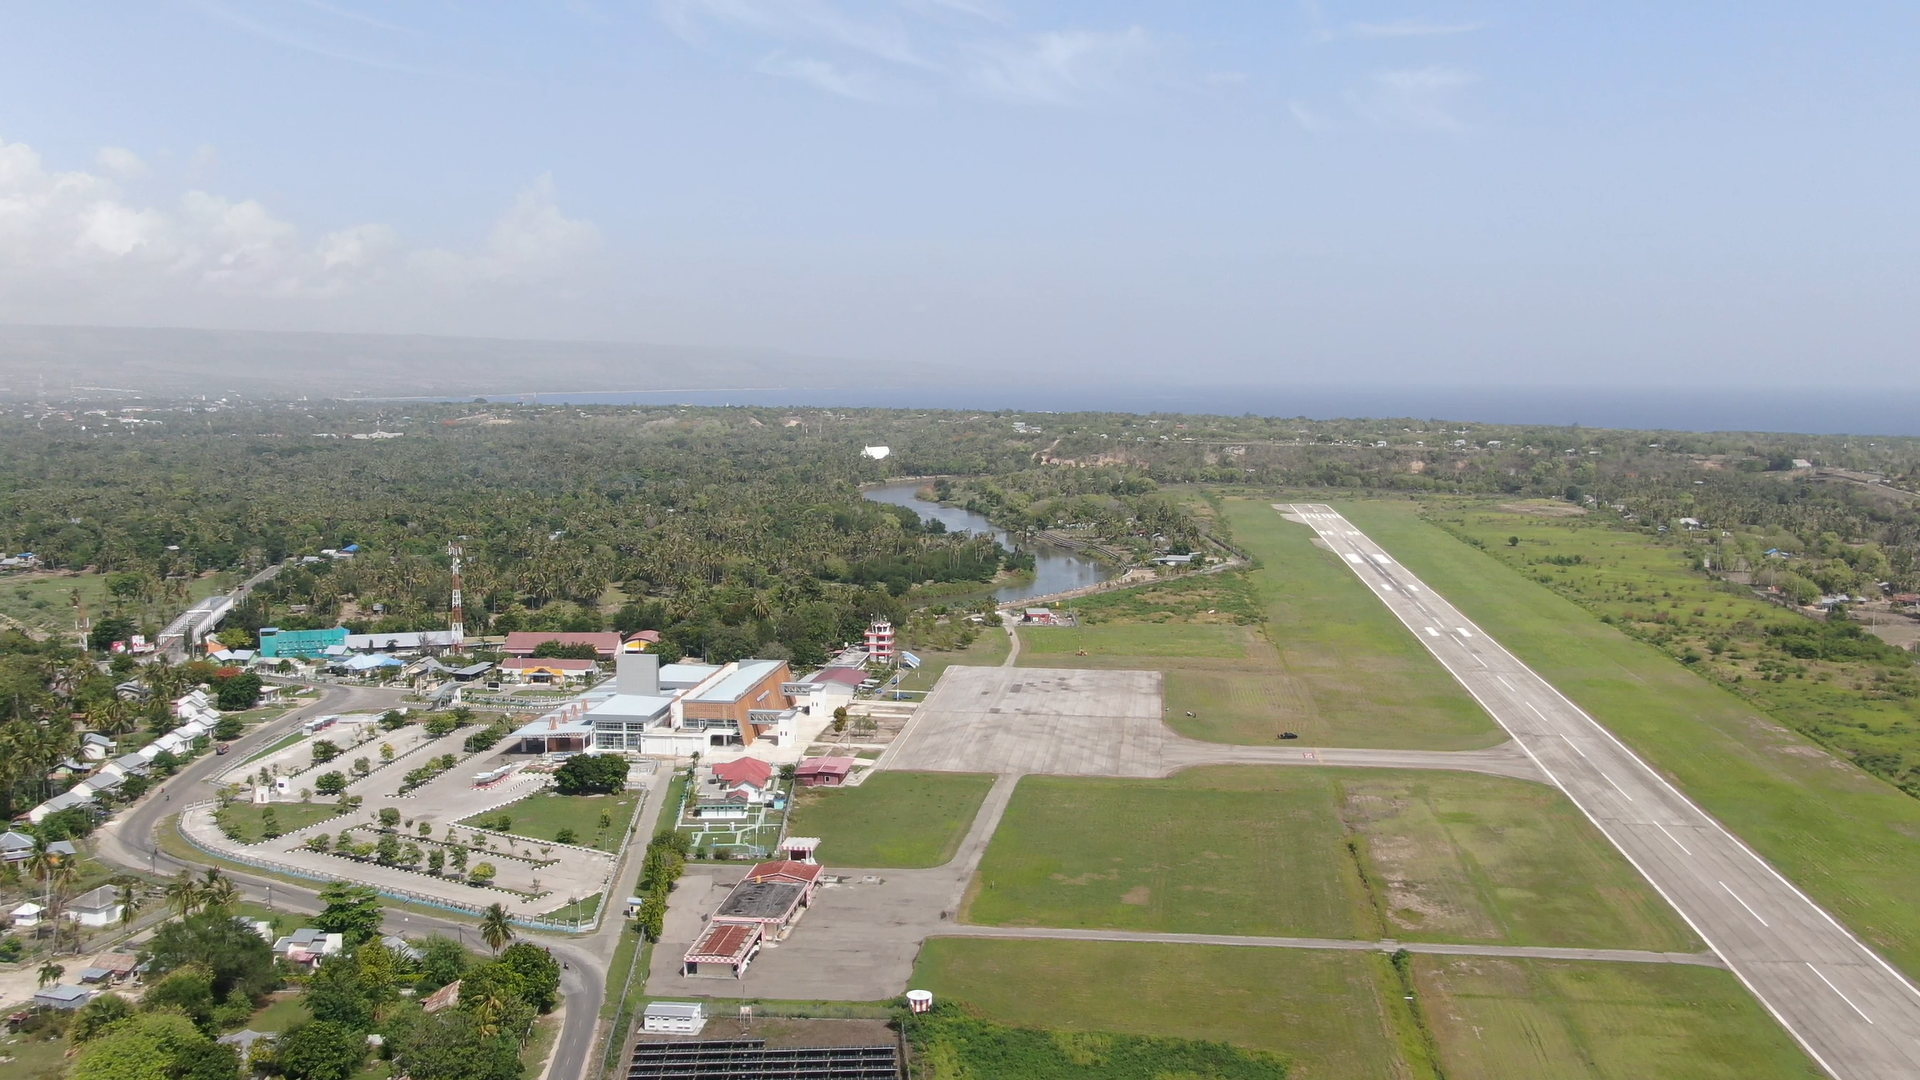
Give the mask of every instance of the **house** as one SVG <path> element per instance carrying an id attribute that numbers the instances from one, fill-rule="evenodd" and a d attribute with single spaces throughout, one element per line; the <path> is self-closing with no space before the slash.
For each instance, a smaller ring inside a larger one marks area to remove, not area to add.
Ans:
<path id="1" fill-rule="evenodd" d="M 1031 625 L 1054 625 L 1057 621 L 1055 613 L 1050 608 L 1039 607 L 1025 609 L 1021 618 L 1021 622 Z"/>
<path id="2" fill-rule="evenodd" d="M 524 684 L 562 686 L 585 680 L 598 673 L 599 667 L 595 661 L 580 659 L 510 657 L 499 663 L 500 670 L 510 680 Z"/>
<path id="3" fill-rule="evenodd" d="M 78 787 L 84 787 L 95 794 L 110 793 L 121 787 L 125 780 L 118 772 L 109 772 L 104 771 L 82 782 Z"/>
<path id="4" fill-rule="evenodd" d="M 119 888 L 111 885 L 103 885 L 70 901 L 62 914 L 83 926 L 92 927 L 105 927 L 118 922 L 122 912 L 122 907 Z"/>
<path id="5" fill-rule="evenodd" d="M 763 942 L 763 931 L 760 924 L 710 921 L 699 937 L 683 956 L 682 973 L 687 976 L 704 977 L 739 978 L 757 954 Z"/>
<path id="6" fill-rule="evenodd" d="M 24 833 L 10 830 L 0 835 L 0 861 L 11 863 L 24 861 L 31 856 L 34 845 L 34 838 Z"/>
<path id="7" fill-rule="evenodd" d="M 691 1035 L 698 1035 L 704 1027 L 705 1020 L 702 1005 L 697 1002 L 678 1002 L 656 1001 L 648 1004 L 643 1014 L 642 1030 L 649 1033 Z"/>
<path id="8" fill-rule="evenodd" d="M 36 825 L 44 821 L 48 815 L 77 807 L 88 805 L 92 799 L 92 790 L 84 788 L 77 788 L 57 796 L 31 809 L 27 815 L 30 822 Z"/>
<path id="9" fill-rule="evenodd" d="M 135 752 L 115 758 L 111 766 L 120 770 L 122 775 L 144 775 L 151 770 L 151 758 L 143 757 L 139 752 Z"/>
<path id="10" fill-rule="evenodd" d="M 106 971 L 108 976 L 104 981 L 110 984 L 120 983 L 130 979 L 138 969 L 138 959 L 133 955 L 121 952 L 115 952 L 103 955 L 95 959 L 93 967 Z"/>
<path id="11" fill-rule="evenodd" d="M 1154 557 L 1151 561 L 1157 565 L 1168 566 L 1184 566 L 1189 565 L 1193 562 L 1194 556 L 1190 554 L 1165 554 Z"/>
<path id="12" fill-rule="evenodd" d="M 247 1061 L 251 1054 L 255 1043 L 262 1039 L 274 1039 L 273 1033 L 258 1032 L 249 1028 L 220 1036 L 216 1041 L 220 1045 L 235 1046 L 243 1063 Z"/>
<path id="13" fill-rule="evenodd" d="M 615 632 L 565 633 L 541 631 L 516 631 L 508 634 L 502 651 L 511 657 L 531 657 L 541 645 L 554 641 L 564 646 L 581 645 L 591 645 L 599 657 L 612 660 L 622 645 L 621 635 Z"/>
<path id="14" fill-rule="evenodd" d="M 461 981 L 456 980 L 431 994 L 421 1002 L 422 1010 L 428 1014 L 434 1014 L 458 1005 Z"/>
<path id="15" fill-rule="evenodd" d="M 41 905 L 29 901 L 17 907 L 10 912 L 11 925 L 16 929 L 27 929 L 39 926 L 42 921 L 42 916 L 45 910 Z"/>
<path id="16" fill-rule="evenodd" d="M 397 957 L 410 962 L 417 963 L 423 959 L 423 954 L 416 948 L 402 938 L 396 935 L 387 935 L 381 939 L 381 944 Z"/>
<path id="17" fill-rule="evenodd" d="M 844 757 L 820 757 L 803 760 L 796 770 L 795 781 L 803 787 L 839 786 L 845 783 L 856 763 L 856 759 Z"/>
<path id="18" fill-rule="evenodd" d="M 41 1007 L 66 1011 L 72 1011 L 81 1008 L 94 996 L 93 992 L 82 987 L 62 984 L 39 990 L 33 997 L 34 1004 Z"/>
<path id="19" fill-rule="evenodd" d="M 317 966 L 323 958 L 340 952 L 344 946 L 343 934 L 327 933 L 311 928 L 302 928 L 277 940 L 273 946 L 273 951 L 291 962 Z"/>
<path id="20" fill-rule="evenodd" d="M 82 737 L 82 756 L 86 761 L 97 762 L 104 761 L 113 756 L 117 748 L 113 740 L 97 733 L 89 733 Z"/>

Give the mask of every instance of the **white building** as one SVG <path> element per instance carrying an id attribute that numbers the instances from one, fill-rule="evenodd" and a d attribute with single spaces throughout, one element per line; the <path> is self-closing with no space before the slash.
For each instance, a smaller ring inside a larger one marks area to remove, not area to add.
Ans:
<path id="1" fill-rule="evenodd" d="M 692 1035 L 700 1033 L 704 1026 L 703 1006 L 697 1002 L 680 1002 L 656 1001 L 648 1004 L 643 1014 L 642 1030 L 647 1033 Z"/>

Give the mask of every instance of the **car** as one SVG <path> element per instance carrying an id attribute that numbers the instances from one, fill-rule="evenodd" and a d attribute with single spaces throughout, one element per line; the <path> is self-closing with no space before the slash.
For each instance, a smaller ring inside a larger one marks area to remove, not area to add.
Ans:
<path id="1" fill-rule="evenodd" d="M 229 743 L 221 742 L 216 747 L 216 755 L 223 755 L 228 754 L 231 748 Z"/>
<path id="2" fill-rule="evenodd" d="M 1281 740 L 1292 740 L 1300 738 L 1297 733 L 1290 731 L 1283 731 L 1276 737 Z"/>

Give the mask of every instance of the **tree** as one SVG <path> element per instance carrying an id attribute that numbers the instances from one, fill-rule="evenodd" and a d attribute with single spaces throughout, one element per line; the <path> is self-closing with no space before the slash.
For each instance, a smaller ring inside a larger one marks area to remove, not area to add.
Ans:
<path id="1" fill-rule="evenodd" d="M 374 1024 L 375 1006 L 360 979 L 357 964 L 335 959 L 321 964 L 309 980 L 305 999 L 309 1012 L 315 1019 L 357 1030 L 368 1030 Z"/>
<path id="2" fill-rule="evenodd" d="M 263 838 L 268 839 L 276 838 L 281 835 L 281 830 L 277 819 L 277 815 L 270 805 L 263 809 L 261 816 L 261 828 Z"/>
<path id="3" fill-rule="evenodd" d="M 375 845 L 376 858 L 379 863 L 386 865 L 398 862 L 401 851 L 399 840 L 391 833 L 382 833 Z"/>
<path id="4" fill-rule="evenodd" d="M 536 645 L 532 655 L 536 658 L 595 660 L 599 657 L 598 649 L 590 642 L 565 643 L 557 639 L 549 639 Z"/>
<path id="5" fill-rule="evenodd" d="M 445 853 L 440 847 L 434 847 L 427 854 L 427 867 L 429 872 L 435 875 L 440 875 L 445 865 Z"/>
<path id="6" fill-rule="evenodd" d="M 199 892 L 202 906 L 210 910 L 230 907 L 240 899 L 239 889 L 216 867 L 206 867 L 199 885 Z"/>
<path id="7" fill-rule="evenodd" d="M 151 1012 L 167 1008 L 187 1017 L 202 1031 L 212 1031 L 216 1001 L 212 971 L 199 963 L 179 967 L 149 986 L 142 998 L 142 1010 Z"/>
<path id="8" fill-rule="evenodd" d="M 474 866 L 469 876 L 475 882 L 482 885 L 489 885 L 497 875 L 497 869 L 491 862 L 481 861 Z"/>
<path id="9" fill-rule="evenodd" d="M 459 942 L 441 935 L 433 935 L 419 945 L 422 954 L 420 983 L 415 991 L 421 997 L 460 978 L 469 964 L 469 954 Z"/>
<path id="10" fill-rule="evenodd" d="M 121 910 L 120 923 L 123 929 L 130 927 L 142 905 L 141 897 L 132 881 L 122 882 L 118 895 Z"/>
<path id="11" fill-rule="evenodd" d="M 169 906 L 183 918 L 200 909 L 203 905 L 198 881 L 189 869 L 182 868 L 169 882 L 163 891 Z"/>
<path id="12" fill-rule="evenodd" d="M 574 830 L 570 828 L 563 828 L 558 831 L 555 837 L 556 842 L 562 844 L 572 844 L 576 842 L 578 838 Z"/>
<path id="13" fill-rule="evenodd" d="M 525 942 L 516 942 L 500 953 L 499 960 L 514 970 L 523 979 L 522 1000 L 543 1014 L 551 1011 L 557 1003 L 561 968 L 548 949 Z"/>
<path id="14" fill-rule="evenodd" d="M 212 991 L 223 998 L 238 994 L 251 1000 L 271 991 L 280 984 L 271 946 L 249 927 L 222 910 L 215 909 L 162 925 L 145 951 L 154 976 L 196 965 L 210 973 Z"/>
<path id="15" fill-rule="evenodd" d="M 568 759 L 555 773 L 556 790 L 559 794 L 566 795 L 619 793 L 624 790 L 630 764 L 624 757 L 608 754 L 578 754 Z"/>
<path id="16" fill-rule="evenodd" d="M 342 934 L 349 945 L 355 946 L 378 935 L 383 917 L 377 893 L 373 888 L 335 882 L 321 888 L 319 897 L 325 906 L 322 912 L 313 919 L 313 926 L 325 932 Z"/>
<path id="17" fill-rule="evenodd" d="M 527 990 L 524 979 L 510 966 L 499 961 L 473 967 L 462 978 L 459 1008 L 473 1015 L 485 1035 L 518 1035 L 535 1014 L 533 1008 L 526 1002 Z"/>
<path id="18" fill-rule="evenodd" d="M 38 985 L 43 988 L 58 982 L 65 972 L 65 967 L 49 959 L 42 964 L 38 971 Z"/>
<path id="19" fill-rule="evenodd" d="M 483 1035 L 480 1025 L 470 1013 L 454 1008 L 432 1016 L 424 1016 L 394 1047 L 393 1057 L 402 1072 L 414 1080 L 520 1080 L 522 1069 L 518 1059 L 517 1039 Z"/>
<path id="20" fill-rule="evenodd" d="M 371 764 L 369 758 L 362 756 L 354 759 L 352 766 L 352 771 L 359 776 L 365 776 L 369 774 L 371 770 Z"/>
<path id="21" fill-rule="evenodd" d="M 238 738 L 244 733 L 244 724 L 235 716 L 223 716 L 217 721 L 213 731 L 214 738 L 223 741 L 230 741 Z"/>
<path id="22" fill-rule="evenodd" d="M 81 1050 L 71 1075 L 74 1080 L 238 1080 L 238 1061 L 231 1047 L 218 1046 L 196 1029 L 186 1017 L 166 1012 L 145 1012 L 120 1021 L 102 1035 L 89 1041 Z"/>
<path id="23" fill-rule="evenodd" d="M 345 789 L 348 783 L 345 775 L 337 771 L 330 771 L 318 777 L 315 782 L 315 790 L 322 795 L 340 795 Z"/>
<path id="24" fill-rule="evenodd" d="M 378 813 L 378 820 L 383 828 L 391 829 L 397 826 L 401 820 L 401 812 L 395 808 L 389 807 L 381 809 Z"/>
<path id="25" fill-rule="evenodd" d="M 497 956 L 502 946 L 514 938 L 515 934 L 508 915 L 501 904 L 496 902 L 490 905 L 483 914 L 480 929 L 480 935 Z M 484 877 L 490 880 L 493 875 L 491 864 L 484 862 L 475 867 L 473 876 L 480 879 L 482 869 L 489 871 Z"/>
<path id="26" fill-rule="evenodd" d="M 260 675 L 250 672 L 245 672 L 228 679 L 219 686 L 216 697 L 216 704 L 221 710 L 234 711 L 244 711 L 254 708 L 258 703 L 263 685 Z"/>
<path id="27" fill-rule="evenodd" d="M 340 748 L 330 740 L 317 740 L 310 746 L 312 759 L 316 764 L 325 764 L 338 757 L 341 752 Z"/>
<path id="28" fill-rule="evenodd" d="M 455 872 L 465 873 L 467 867 L 468 857 L 468 850 L 463 847 L 455 847 L 450 851 L 449 860 Z"/>
<path id="29" fill-rule="evenodd" d="M 321 1020 L 291 1026 L 275 1039 L 275 1062 L 282 1073 L 293 1080 L 345 1080 L 357 1070 L 366 1054 L 366 1038 L 360 1032 L 340 1024 Z"/>
<path id="30" fill-rule="evenodd" d="M 76 1012 L 67 1032 L 70 1043 L 76 1047 L 102 1035 L 114 1024 L 133 1015 L 135 1009 L 125 998 L 113 993 L 104 993 L 93 998 Z"/>

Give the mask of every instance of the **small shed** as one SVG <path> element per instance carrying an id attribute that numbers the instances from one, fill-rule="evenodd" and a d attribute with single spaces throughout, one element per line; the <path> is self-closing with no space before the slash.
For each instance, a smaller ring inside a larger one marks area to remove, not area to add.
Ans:
<path id="1" fill-rule="evenodd" d="M 818 757 L 806 759 L 800 763 L 795 772 L 795 781 L 803 787 L 840 786 L 847 781 L 856 763 L 856 759 L 848 757 Z"/>
<path id="2" fill-rule="evenodd" d="M 45 909 L 40 905 L 29 901 L 17 907 L 10 912 L 11 925 L 17 929 L 33 928 L 39 926 Z"/>
<path id="3" fill-rule="evenodd" d="M 83 987 L 64 984 L 59 984 L 41 990 L 35 994 L 33 1000 L 36 1005 L 48 1008 L 70 1011 L 80 1009 L 94 996 L 93 992 Z"/>
<path id="4" fill-rule="evenodd" d="M 643 1015 L 642 1031 L 650 1033 L 690 1035 L 698 1034 L 703 1029 L 705 1021 L 702 1004 L 698 1002 L 656 1001 L 648 1004 Z"/>
<path id="5" fill-rule="evenodd" d="M 70 901 L 65 912 L 67 917 L 87 927 L 102 927 L 111 925 L 119 920 L 122 909 L 119 887 L 111 885 L 103 885 Z"/>

